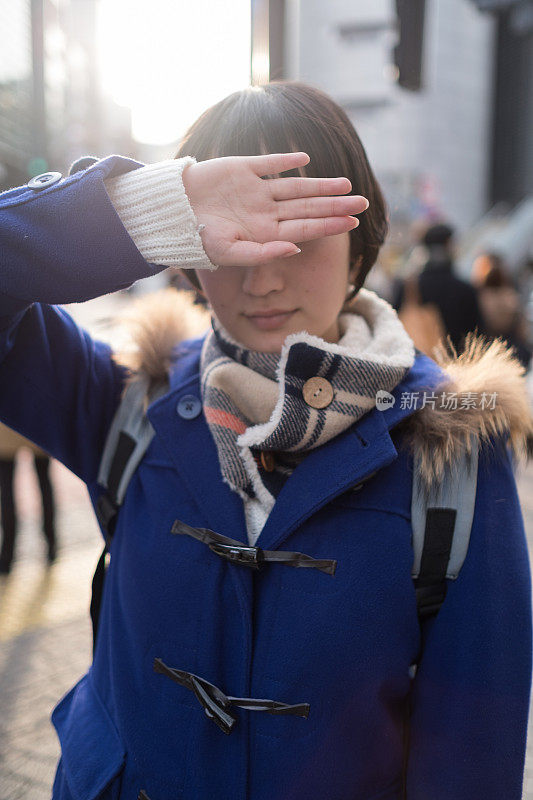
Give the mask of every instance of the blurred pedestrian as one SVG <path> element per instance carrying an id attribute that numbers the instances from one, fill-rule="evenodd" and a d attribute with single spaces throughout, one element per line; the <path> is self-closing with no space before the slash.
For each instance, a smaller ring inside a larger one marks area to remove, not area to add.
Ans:
<path id="1" fill-rule="evenodd" d="M 6 574 L 10 572 L 14 556 L 16 540 L 19 524 L 19 516 L 17 512 L 13 486 L 16 460 L 21 449 L 27 449 L 32 453 L 33 463 L 38 480 L 42 503 L 42 528 L 47 545 L 46 557 L 49 564 L 53 563 L 56 557 L 57 546 L 55 524 L 55 506 L 53 489 L 49 475 L 50 457 L 31 442 L 0 422 L 0 498 L 2 537 L 0 552 L 0 574 Z"/>
<path id="2" fill-rule="evenodd" d="M 425 319 L 420 328 L 406 324 L 407 329 L 412 334 L 416 345 L 425 352 L 431 352 L 433 346 L 440 336 L 449 336 L 457 354 L 463 350 L 467 332 L 485 333 L 485 328 L 475 289 L 471 285 L 456 275 L 454 265 L 454 229 L 444 222 L 430 225 L 423 235 L 420 243 L 425 247 L 427 258 L 421 271 L 397 285 L 393 305 L 402 319 L 406 305 L 411 309 L 416 306 L 420 308 Z M 430 335 L 418 336 L 425 331 Z M 430 309 L 429 313 L 425 309 L 428 305 Z"/>
<path id="3" fill-rule="evenodd" d="M 511 464 L 531 429 L 519 367 L 503 346 L 486 352 L 475 341 L 465 363 L 450 362 L 445 370 L 416 350 L 390 305 L 362 286 L 388 232 L 385 202 L 359 137 L 344 110 L 319 89 L 296 82 L 276 82 L 234 93 L 206 111 L 186 134 L 174 161 L 142 167 L 115 156 L 56 187 L 70 222 L 63 249 L 42 225 L 47 199 L 5 200 L 7 221 L 24 217 L 14 232 L 24 257 L 13 248 L 1 277 L 0 415 L 61 460 L 86 482 L 108 544 L 110 563 L 103 587 L 93 665 L 52 713 L 62 749 L 53 791 L 54 800 L 151 798 L 296 800 L 362 797 L 436 799 L 520 800 L 531 672 L 530 583 L 524 533 Z M 49 303 L 112 291 L 154 271 L 141 257 L 148 252 L 152 261 L 182 267 L 209 304 L 213 326 L 201 339 L 188 339 L 186 302 L 175 290 L 139 321 L 137 347 L 126 362 L 79 328 L 65 311 Z M 455 525 L 455 508 L 431 508 L 439 548 L 425 554 L 439 585 L 413 584 L 413 530 L 411 502 L 416 485 L 438 489 L 468 448 L 479 456 L 478 478 L 463 493 L 470 501 L 466 566 L 450 576 L 451 554 L 442 551 Z M 435 389 L 465 391 L 474 384 L 495 395 L 504 384 L 501 407 L 468 406 L 450 414 L 408 400 Z M 329 185 L 346 187 L 346 177 L 357 197 L 316 197 Z M 85 184 L 92 206 L 80 219 L 70 210 Z M 88 226 L 99 241 L 99 258 L 88 264 Z M 137 255 L 117 224 L 120 218 L 138 247 Z M 263 155 L 299 147 L 305 155 Z M 417 598 L 430 600 L 422 620 Z"/>
<path id="4" fill-rule="evenodd" d="M 529 368 L 532 353 L 527 320 L 520 296 L 506 267 L 502 257 L 493 253 L 486 253 L 477 257 L 474 262 L 472 274 L 473 285 L 477 287 L 480 306 L 485 322 L 487 335 L 493 338 L 501 337 L 513 348 L 524 367 Z"/>

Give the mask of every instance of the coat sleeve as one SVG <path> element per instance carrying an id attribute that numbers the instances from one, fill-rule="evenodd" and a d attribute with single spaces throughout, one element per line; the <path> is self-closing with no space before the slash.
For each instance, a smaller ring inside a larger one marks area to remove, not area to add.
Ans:
<path id="1" fill-rule="evenodd" d="M 458 578 L 449 584 L 446 598 L 437 617 L 427 622 L 423 634 L 423 650 L 413 686 L 409 757 L 407 769 L 407 800 L 502 800 L 520 800 L 525 752 L 531 676 L 531 604 L 529 563 L 523 524 L 510 457 L 504 445 L 498 442 L 493 449 L 484 446 L 480 452 L 476 505 L 468 554 Z"/>
<path id="2" fill-rule="evenodd" d="M 109 425 L 120 396 L 125 373 L 113 362 L 108 345 L 92 340 L 65 311 L 52 304 L 84 301 L 125 287 L 162 269 L 151 265 L 145 260 L 127 233 L 106 192 L 104 179 L 140 166 L 126 159 L 111 157 L 40 192 L 22 187 L 0 194 L 0 418 L 67 466 L 88 484 L 95 480 L 101 453 Z"/>
<path id="3" fill-rule="evenodd" d="M 157 273 L 165 267 L 151 265 L 145 260 L 127 232 L 106 191 L 105 181 L 142 166 L 128 159 L 112 156 L 97 163 L 91 168 L 68 177 L 42 190 L 20 187 L 0 194 L 0 316 L 22 309 L 32 302 L 51 303 L 81 302 L 128 286 L 137 280 Z"/>
<path id="4" fill-rule="evenodd" d="M 60 461 L 87 483 L 92 483 L 96 480 L 100 458 L 109 426 L 120 397 L 125 375 L 112 359 L 109 346 L 94 340 L 60 307 L 36 303 L 19 313 L 0 320 L 0 419 Z"/>

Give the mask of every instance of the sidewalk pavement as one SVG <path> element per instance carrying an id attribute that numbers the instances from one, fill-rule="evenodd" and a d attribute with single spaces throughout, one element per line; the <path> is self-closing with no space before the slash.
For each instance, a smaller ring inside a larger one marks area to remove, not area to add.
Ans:
<path id="1" fill-rule="evenodd" d="M 58 560 L 51 568 L 46 565 L 44 539 L 39 530 L 39 499 L 36 478 L 31 473 L 31 460 L 28 453 L 22 453 L 17 466 L 16 490 L 23 516 L 17 546 L 17 559 L 10 575 L 0 579 L 0 800 L 49 800 L 59 749 L 57 739 L 49 718 L 52 709 L 59 699 L 88 668 L 91 658 L 91 630 L 88 612 L 91 578 L 102 546 L 101 535 L 94 520 L 84 485 L 61 465 L 54 463 L 52 473 L 58 504 L 57 525 L 59 544 Z"/>

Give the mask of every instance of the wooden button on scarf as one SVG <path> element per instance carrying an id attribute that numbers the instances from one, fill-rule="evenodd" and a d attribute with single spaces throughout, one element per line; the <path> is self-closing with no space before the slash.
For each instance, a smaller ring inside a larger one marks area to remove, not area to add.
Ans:
<path id="1" fill-rule="evenodd" d="M 312 377 L 306 381 L 303 387 L 303 396 L 306 403 L 311 407 L 317 409 L 323 409 L 330 405 L 334 395 L 333 388 L 330 382 L 324 378 L 318 377 Z"/>

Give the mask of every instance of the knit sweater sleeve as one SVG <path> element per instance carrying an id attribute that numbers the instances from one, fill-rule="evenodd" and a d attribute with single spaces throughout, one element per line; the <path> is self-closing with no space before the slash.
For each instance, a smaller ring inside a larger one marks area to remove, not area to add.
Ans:
<path id="1" fill-rule="evenodd" d="M 216 269 L 204 251 L 197 220 L 184 189 L 182 174 L 185 168 L 197 162 L 191 156 L 151 164 L 105 180 L 105 187 L 114 207 L 129 235 L 146 261 L 169 267 L 187 267 L 212 270 Z"/>

